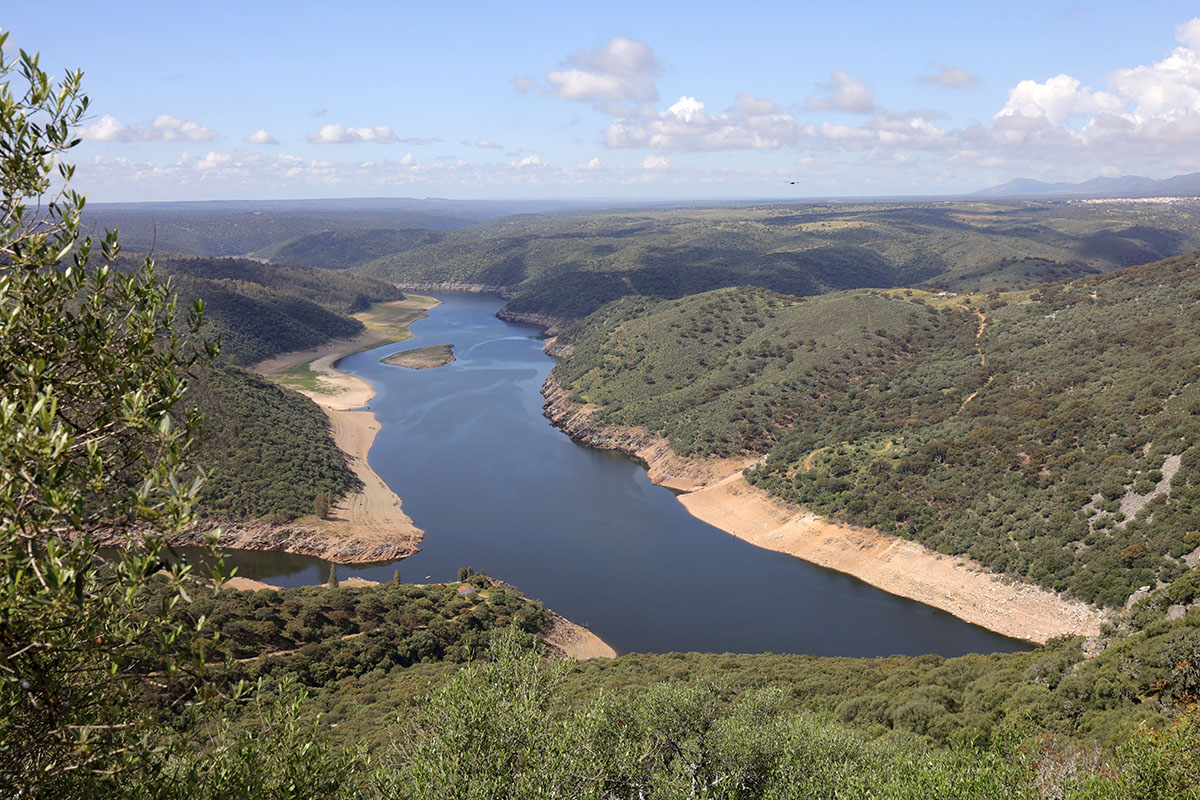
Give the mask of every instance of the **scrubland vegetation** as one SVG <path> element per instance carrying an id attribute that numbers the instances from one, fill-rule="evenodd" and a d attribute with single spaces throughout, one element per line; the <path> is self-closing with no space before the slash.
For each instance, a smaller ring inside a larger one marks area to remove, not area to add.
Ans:
<path id="1" fill-rule="evenodd" d="M 1200 797 L 1200 580 L 1181 561 L 1192 535 L 1195 258 L 958 303 L 919 295 L 854 292 L 803 301 L 761 289 L 727 289 L 680 300 L 622 299 L 565 336 L 577 353 L 560 370 L 579 396 L 602 404 L 609 419 L 662 429 L 687 453 L 770 452 L 753 480 L 784 496 L 961 552 L 994 545 L 1000 567 L 1112 603 L 1143 579 L 1150 587 L 1097 643 L 1063 639 L 1026 653 L 956 658 L 825 659 L 766 655 L 634 655 L 606 663 L 550 663 L 527 637 L 546 625 L 546 611 L 510 588 L 464 571 L 465 585 L 338 587 L 236 594 L 171 557 L 168 538 L 209 503 L 288 506 L 269 483 L 254 487 L 254 501 L 232 497 L 238 468 L 315 437 L 316 419 L 274 388 L 221 361 L 204 341 L 204 305 L 181 306 L 151 263 L 120 269 L 116 235 L 94 243 L 80 235 L 83 197 L 69 190 L 39 205 L 87 107 L 77 72 L 54 85 L 29 56 L 1 58 L 0 149 L 4 179 L 0 235 L 0 646 L 0 794 L 34 798 L 644 798 L 1175 798 Z M 90 531 L 137 522 L 149 533 L 108 563 L 99 559 Z M 285 441 L 230 422 L 268 407 Z M 322 330 L 319 299 L 293 294 L 306 327 Z M 206 476 L 195 465 L 207 448 L 234 471 Z M 317 458 L 308 468 L 335 481 L 332 460 Z M 1169 476 L 1172 489 L 1133 509 Z M 258 336 L 262 348 L 290 345 Z"/>
<path id="2" fill-rule="evenodd" d="M 672 299 L 725 287 L 749 285 L 798 296 L 852 288 L 927 285 L 967 291 L 1022 285 L 1110 270 L 1173 256 L 1200 247 L 1200 207 L 1122 205 L 1101 207 L 1060 202 L 943 202 L 918 204 L 805 204 L 734 208 L 680 209 L 557 217 L 522 215 L 444 234 L 437 242 L 381 257 L 354 269 L 401 283 L 462 283 L 506 287 L 513 295 L 505 311 L 579 319 L 620 297 L 642 295 Z"/>
<path id="3" fill-rule="evenodd" d="M 579 398 L 601 405 L 603 420 L 660 431 L 686 456 L 767 454 L 766 463 L 748 473 L 749 481 L 817 512 L 912 538 L 944 553 L 967 555 L 989 566 L 1104 605 L 1120 605 L 1137 587 L 1170 581 L 1187 571 L 1182 557 L 1200 547 L 1200 518 L 1195 511 L 1200 474 L 1196 413 L 1200 408 L 1200 305 L 1200 256 L 1195 254 L 1135 268 L 1012 292 L 940 299 L 930 293 L 858 291 L 801 300 L 757 290 L 730 289 L 664 302 L 628 298 L 601 311 L 562 338 L 576 348 L 556 373 Z"/>

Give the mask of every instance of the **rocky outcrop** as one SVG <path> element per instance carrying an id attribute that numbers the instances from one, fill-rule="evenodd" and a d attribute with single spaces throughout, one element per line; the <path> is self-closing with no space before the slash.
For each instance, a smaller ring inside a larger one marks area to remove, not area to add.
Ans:
<path id="1" fill-rule="evenodd" d="M 597 449 L 617 451 L 634 459 L 646 467 L 653 483 L 678 491 L 691 492 L 719 482 L 729 475 L 757 462 L 758 458 L 753 456 L 721 459 L 688 459 L 675 453 L 667 439 L 643 428 L 630 428 L 597 422 L 594 417 L 599 407 L 575 402 L 552 374 L 543 386 L 542 393 L 546 400 L 542 411 L 553 425 L 578 442 Z"/>
<path id="2" fill-rule="evenodd" d="M 552 336 L 545 340 L 543 350 L 546 354 L 556 358 L 564 359 L 570 357 L 573 353 L 576 347 L 572 344 L 562 342 L 559 336 Z"/>
<path id="3" fill-rule="evenodd" d="M 759 547 L 792 555 L 821 566 L 847 573 L 884 590 L 948 612 L 961 619 L 1011 637 L 1042 644 L 1057 635 L 1097 635 L 1105 618 L 1098 608 L 994 573 L 964 557 L 943 556 L 917 543 L 872 530 L 828 520 L 784 502 L 747 483 L 741 472 L 758 459 L 685 459 L 674 452 L 666 439 L 647 430 L 606 424 L 595 419 L 600 408 L 574 401 L 552 374 L 543 387 L 545 416 L 574 440 L 594 448 L 621 452 L 646 465 L 651 481 L 682 493 L 679 499 L 693 516 Z"/>
<path id="4" fill-rule="evenodd" d="M 219 532 L 218 545 L 223 549 L 266 550 L 312 556 L 339 564 L 358 564 L 391 561 L 417 553 L 420 536 L 401 531 L 392 541 L 382 541 L 376 537 L 358 537 L 352 534 L 331 536 L 329 531 L 294 523 L 277 524 L 255 520 L 216 519 L 200 521 L 170 536 L 171 543 L 177 546 L 206 546 L 211 535 Z M 141 535 L 137 529 L 104 531 L 92 536 L 101 546 L 120 546 Z"/>
<path id="5" fill-rule="evenodd" d="M 551 653 L 559 658 L 575 658 L 581 660 L 596 658 L 613 659 L 618 655 L 613 648 L 590 630 L 571 621 L 547 608 L 549 619 L 547 627 L 542 632 L 541 639 Z"/>
<path id="6" fill-rule="evenodd" d="M 496 313 L 496 317 L 504 321 L 536 325 L 545 329 L 545 335 L 549 337 L 555 337 L 564 330 L 577 322 L 578 320 L 531 312 L 512 312 L 503 307 Z"/>

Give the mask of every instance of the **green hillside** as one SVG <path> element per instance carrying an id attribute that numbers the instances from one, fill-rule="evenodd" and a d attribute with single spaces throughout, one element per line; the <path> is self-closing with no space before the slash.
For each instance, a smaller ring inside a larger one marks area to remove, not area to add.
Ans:
<path id="1" fill-rule="evenodd" d="M 202 439 L 194 457 L 195 463 L 211 472 L 199 496 L 199 509 L 205 516 L 260 518 L 285 521 L 312 514 L 317 493 L 329 491 L 335 499 L 354 487 L 357 481 L 330 435 L 326 416 L 311 400 L 227 363 L 218 362 L 199 372 L 191 382 L 184 401 L 194 405 L 204 414 Z"/>
<path id="2" fill-rule="evenodd" d="M 329 490 L 335 498 L 353 487 L 355 479 L 329 435 L 327 418 L 310 400 L 233 366 L 255 363 L 281 353 L 311 348 L 335 339 L 355 336 L 363 332 L 364 324 L 350 316 L 376 303 L 402 299 L 405 295 L 390 284 L 367 277 L 309 267 L 280 266 L 247 259 L 167 256 L 156 258 L 156 273 L 161 279 L 170 278 L 184 305 L 200 298 L 206 310 L 197 338 L 222 341 L 222 359 L 192 374 L 186 400 L 204 413 L 204 435 L 195 460 L 212 473 L 199 498 L 200 513 L 210 516 L 269 518 L 280 522 L 313 513 L 316 494 Z M 134 256 L 122 256 L 121 268 L 132 271 L 141 261 Z"/>
<path id="3" fill-rule="evenodd" d="M 1167 257 L 1200 247 L 1200 218 L 1194 206 L 1128 204 L 939 202 L 919 204 L 832 204 L 684 209 L 562 217 L 523 215 L 448 233 L 438 242 L 388 255 L 358 268 L 363 272 L 403 283 L 457 282 L 507 287 L 515 293 L 506 308 L 511 312 L 579 318 L 622 296 L 641 295 L 675 298 L 724 287 L 749 284 L 793 295 L 808 295 L 842 289 L 926 284 L 958 291 L 1008 287 L 1120 268 Z"/>
<path id="4" fill-rule="evenodd" d="M 379 258 L 441 241 L 444 235 L 435 231 L 423 229 L 360 228 L 347 230 L 325 231 L 300 237 L 258 252 L 259 256 L 281 264 L 302 264 L 331 269 L 345 269 L 367 263 Z"/>
<path id="5" fill-rule="evenodd" d="M 724 290 L 663 303 L 626 298 L 563 336 L 576 350 L 554 373 L 578 397 L 602 405 L 604 420 L 658 430 L 684 455 L 768 454 L 766 463 L 747 474 L 750 481 L 819 513 L 910 537 L 942 552 L 968 555 L 987 565 L 1102 604 L 1119 604 L 1137 587 L 1171 579 L 1185 569 L 1179 558 L 1200 546 L 1200 449 L 1196 449 L 1200 406 L 1200 259 L 1194 255 L 1122 271 L 1043 286 L 1035 291 L 947 298 L 913 291 L 843 293 L 801 300 L 754 290 Z"/>
<path id="6" fill-rule="evenodd" d="M 205 323 L 200 334 L 213 339 L 221 337 L 224 353 L 238 364 L 251 364 L 285 352 L 307 349 L 337 338 L 353 337 L 364 330 L 362 323 L 348 315 L 366 310 L 373 303 L 403 299 L 404 294 L 390 284 L 363 276 L 308 267 L 279 266 L 246 259 L 165 257 L 155 260 L 160 273 L 171 277 L 179 294 L 186 299 L 200 298 L 205 302 Z"/>
<path id="7" fill-rule="evenodd" d="M 308 203 L 283 201 L 251 203 L 140 203 L 88 205 L 84 219 L 89 228 L 118 230 L 124 247 L 129 251 L 179 253 L 200 256 L 238 257 L 253 254 L 267 257 L 276 249 L 299 238 L 323 232 L 366 228 L 377 229 L 423 229 L 439 231 L 472 225 L 499 215 L 493 210 L 478 208 L 403 208 L 400 200 L 395 207 L 387 207 L 388 201 L 370 202 L 337 201 Z"/>

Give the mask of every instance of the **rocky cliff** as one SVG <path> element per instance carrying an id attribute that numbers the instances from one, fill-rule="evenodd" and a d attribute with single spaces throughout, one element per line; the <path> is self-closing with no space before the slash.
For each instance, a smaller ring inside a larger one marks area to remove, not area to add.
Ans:
<path id="1" fill-rule="evenodd" d="M 691 492 L 714 484 L 756 462 L 756 456 L 720 459 L 687 459 L 675 453 L 667 439 L 642 428 L 630 428 L 603 423 L 593 419 L 599 407 L 575 402 L 552 374 L 543 386 L 542 393 L 545 398 L 543 413 L 554 425 L 576 441 L 597 449 L 617 451 L 635 459 L 646 467 L 651 481 L 676 491 Z"/>
<path id="2" fill-rule="evenodd" d="M 574 324 L 577 320 L 538 313 L 531 313 L 511 312 L 503 308 L 496 313 L 496 317 L 505 321 L 536 325 L 545 328 L 545 336 L 552 337 L 556 336 L 564 330 Z"/>
<path id="3" fill-rule="evenodd" d="M 382 541 L 375 537 L 359 537 L 352 534 L 332 537 L 328 530 L 297 523 L 274 524 L 266 521 L 226 519 L 200 521 L 169 537 L 175 546 L 206 546 L 210 535 L 219 532 L 218 543 L 224 549 L 265 550 L 313 556 L 336 563 L 351 564 L 382 562 L 400 559 L 418 552 L 419 535 L 411 536 L 401 531 L 391 541 Z M 106 546 L 120 546 L 141 535 L 136 529 L 132 531 L 108 530 L 93 535 L 96 542 Z"/>

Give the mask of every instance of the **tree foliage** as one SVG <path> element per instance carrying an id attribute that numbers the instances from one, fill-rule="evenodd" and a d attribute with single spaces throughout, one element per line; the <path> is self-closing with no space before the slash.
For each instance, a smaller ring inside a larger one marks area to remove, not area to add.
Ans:
<path id="1" fill-rule="evenodd" d="M 89 781 L 121 770 L 145 742 L 128 706 L 149 672 L 170 683 L 188 667 L 177 646 L 180 629 L 163 616 L 185 595 L 185 567 L 167 568 L 168 590 L 155 613 L 135 623 L 128 612 L 141 604 L 151 575 L 162 569 L 163 536 L 155 533 L 110 567 L 100 566 L 87 531 L 137 519 L 165 532 L 188 522 L 201 478 L 183 468 L 195 417 L 175 410 L 186 388 L 184 375 L 196 357 L 181 337 L 181 317 L 169 286 L 156 280 L 151 262 L 126 275 L 112 268 L 119 254 L 115 233 L 107 233 L 95 254 L 92 238 L 79 235 L 83 196 L 68 187 L 73 170 L 58 159 L 77 142 L 72 131 L 88 107 L 77 71 L 55 83 L 40 67 L 36 55 L 5 56 L 0 33 L 0 357 L 0 617 L 0 792 L 25 796 L 79 796 Z M 195 330 L 202 308 L 197 304 L 187 313 L 187 326 Z"/>

